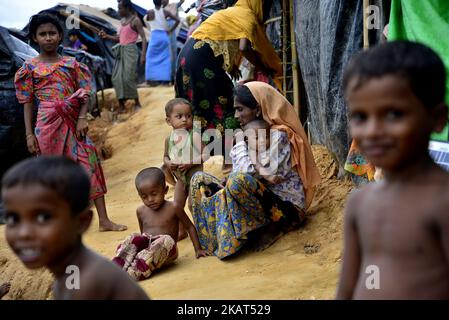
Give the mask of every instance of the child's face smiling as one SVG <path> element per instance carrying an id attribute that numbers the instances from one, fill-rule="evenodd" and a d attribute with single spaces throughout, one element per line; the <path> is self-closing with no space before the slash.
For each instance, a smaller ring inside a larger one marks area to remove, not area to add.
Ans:
<path id="1" fill-rule="evenodd" d="M 162 206 L 165 201 L 165 196 L 168 191 L 168 186 L 163 186 L 153 181 L 141 181 L 137 187 L 138 193 L 144 204 L 146 206 L 153 210 L 158 210 Z"/>
<path id="2" fill-rule="evenodd" d="M 3 190 L 3 196 L 6 213 L 5 217 L 6 225 L 6 240 L 11 248 L 27 268 L 35 269 L 46 266 L 50 269 L 62 261 L 79 242 L 82 233 L 79 222 L 80 215 L 73 215 L 68 203 L 52 190 L 46 187 L 36 184 L 29 185 L 18 185 L 9 189 Z"/>
<path id="3" fill-rule="evenodd" d="M 388 75 L 368 80 L 358 88 L 354 89 L 354 79 L 349 85 L 347 92 L 347 97 L 350 113 L 350 132 L 361 151 L 373 165 L 388 170 L 395 170 L 427 154 L 428 140 L 435 123 L 430 111 L 424 105 L 413 93 L 407 81 L 399 76 Z"/>
<path id="4" fill-rule="evenodd" d="M 34 37 L 34 41 L 38 44 L 41 50 L 42 51 L 51 53 L 56 51 L 62 38 L 62 36 L 59 32 L 55 25 L 51 23 L 46 23 L 41 25 L 37 28 L 36 33 Z"/>
<path id="5" fill-rule="evenodd" d="M 172 111 L 167 119 L 166 118 L 167 123 L 175 129 L 181 129 L 190 130 L 192 127 L 193 120 L 191 107 L 189 105 L 183 104 L 178 104 L 173 107 Z"/>

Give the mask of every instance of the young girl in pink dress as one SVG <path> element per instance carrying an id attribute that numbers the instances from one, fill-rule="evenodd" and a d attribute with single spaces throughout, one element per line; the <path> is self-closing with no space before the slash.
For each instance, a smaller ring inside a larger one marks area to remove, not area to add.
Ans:
<path id="1" fill-rule="evenodd" d="M 91 76 L 88 68 L 71 57 L 64 57 L 58 54 L 57 49 L 63 38 L 63 30 L 57 19 L 49 14 L 37 14 L 30 19 L 29 32 L 30 38 L 40 46 L 40 55 L 28 61 L 17 71 L 15 79 L 16 94 L 19 102 L 24 104 L 27 145 L 30 152 L 35 155 L 64 155 L 78 162 L 88 172 L 91 182 L 91 193 L 90 198 L 94 201 L 99 217 L 100 231 L 121 231 L 126 230 L 126 226 L 115 224 L 108 218 L 105 203 L 106 185 L 99 159 L 92 141 L 86 134 L 88 130 L 88 123 L 86 119 L 87 105 L 92 90 L 91 85 Z M 34 109 L 37 105 L 37 118 L 34 128 Z"/>

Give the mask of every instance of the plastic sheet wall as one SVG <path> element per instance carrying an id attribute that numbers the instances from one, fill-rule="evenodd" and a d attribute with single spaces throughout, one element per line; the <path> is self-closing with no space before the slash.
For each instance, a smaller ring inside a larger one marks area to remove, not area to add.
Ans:
<path id="1" fill-rule="evenodd" d="M 295 12 L 295 29 L 298 57 L 307 96 L 307 106 L 312 142 L 324 145 L 334 154 L 342 167 L 346 159 L 349 145 L 349 138 L 347 128 L 347 118 L 346 107 L 341 83 L 344 69 L 353 54 L 361 50 L 363 42 L 363 34 L 362 15 L 363 1 L 321 0 L 296 0 L 294 4 Z"/>

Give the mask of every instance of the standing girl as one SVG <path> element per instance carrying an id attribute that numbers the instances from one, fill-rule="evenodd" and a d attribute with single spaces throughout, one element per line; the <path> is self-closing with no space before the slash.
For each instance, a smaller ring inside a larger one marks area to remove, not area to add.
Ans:
<path id="1" fill-rule="evenodd" d="M 90 198 L 94 201 L 99 217 L 99 223 L 100 231 L 120 231 L 127 230 L 126 226 L 115 224 L 108 218 L 105 203 L 106 184 L 101 166 L 94 145 L 86 134 L 88 130 L 88 123 L 86 119 L 87 105 L 91 91 L 91 74 L 85 65 L 78 62 L 74 58 L 59 56 L 57 49 L 63 38 L 63 29 L 56 18 L 48 14 L 38 14 L 31 18 L 29 26 L 29 37 L 40 46 L 40 55 L 26 62 L 17 72 L 15 79 L 16 94 L 19 102 L 23 104 L 25 109 L 24 114 L 28 150 L 35 155 L 64 155 L 78 162 L 88 172 L 91 183 L 91 193 Z M 34 110 L 35 102 L 37 107 L 37 120 L 34 128 Z"/>

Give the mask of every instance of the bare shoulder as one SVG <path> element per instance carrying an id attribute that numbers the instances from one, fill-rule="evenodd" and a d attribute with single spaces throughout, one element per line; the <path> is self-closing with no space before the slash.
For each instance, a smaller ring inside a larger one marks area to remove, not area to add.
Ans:
<path id="1" fill-rule="evenodd" d="M 154 19 L 155 17 L 155 13 L 153 9 L 149 9 L 151 10 L 148 10 L 147 15 L 147 21 L 150 21 Z"/>
<path id="2" fill-rule="evenodd" d="M 173 214 L 182 209 L 181 207 L 176 204 L 172 201 L 168 201 L 168 199 L 165 203 L 163 210 L 168 213 L 173 213 Z"/>
<path id="3" fill-rule="evenodd" d="M 356 215 L 360 215 L 361 210 L 360 209 L 367 197 L 375 191 L 376 186 L 373 184 L 367 184 L 358 189 L 353 190 L 349 195 L 345 207 L 345 212 L 346 218 L 352 220 L 356 219 Z"/>
<path id="4" fill-rule="evenodd" d="M 101 256 L 89 250 L 89 263 L 83 271 L 82 280 L 83 285 L 84 299 L 97 299 L 120 300 L 146 300 L 148 297 L 141 287 L 119 267 L 112 262 Z"/>

